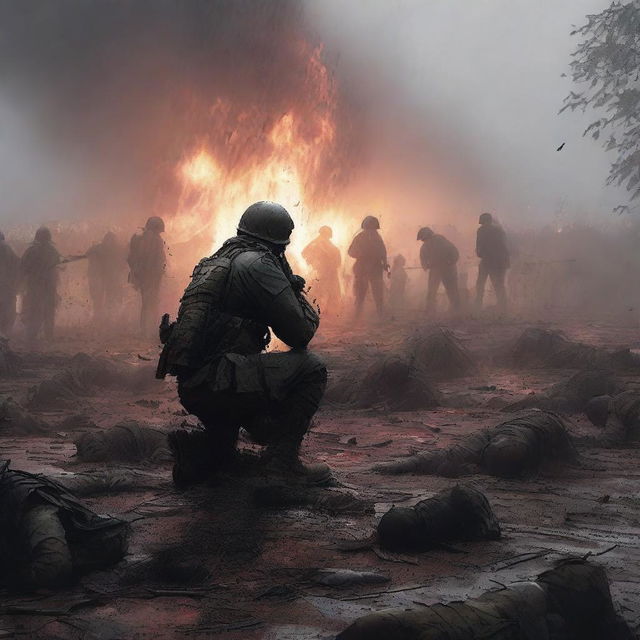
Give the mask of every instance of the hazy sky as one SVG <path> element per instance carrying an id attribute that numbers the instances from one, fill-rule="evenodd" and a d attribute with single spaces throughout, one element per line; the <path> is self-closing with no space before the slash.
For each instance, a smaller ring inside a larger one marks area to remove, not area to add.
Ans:
<path id="1" fill-rule="evenodd" d="M 608 7 L 609 0 L 304 0 L 307 20 L 323 41 L 338 75 L 346 68 L 359 85 L 376 84 L 396 102 L 424 120 L 426 136 L 438 134 L 436 160 L 445 166 L 458 156 L 471 180 L 481 180 L 482 208 L 498 211 L 504 221 L 551 219 L 560 208 L 569 216 L 605 219 L 626 197 L 626 191 L 604 186 L 611 157 L 595 142 L 581 136 L 594 114 L 557 114 L 573 83 L 560 75 L 569 71 L 570 53 L 578 41 L 569 35 L 573 25 L 583 24 L 586 15 Z M 9 42 L 0 59 L 0 222 L 82 214 L 89 196 L 79 196 L 87 182 L 97 185 L 122 211 L 136 203 L 137 177 L 125 186 L 121 173 L 134 175 L 126 162 L 119 167 L 117 148 L 104 140 L 124 141 L 150 118 L 151 111 L 142 104 L 147 76 L 144 42 L 157 80 L 168 67 L 176 74 L 193 69 L 192 58 L 181 58 L 148 27 L 147 8 L 164 17 L 206 6 L 212 13 L 221 9 L 223 17 L 212 22 L 217 30 L 202 35 L 206 42 L 221 43 L 212 56 L 227 52 L 226 38 L 238 47 L 236 58 L 249 48 L 250 35 L 237 26 L 248 22 L 247 12 L 260 7 L 246 2 L 206 4 L 160 0 L 148 5 L 100 0 L 28 3 L 0 1 L 0 48 Z M 169 94 L 175 90 L 160 83 L 163 98 L 155 100 L 153 113 L 162 131 L 169 130 L 172 116 Z M 139 57 L 133 73 L 130 53 L 123 54 L 113 33 L 123 33 L 131 52 Z M 138 22 L 116 18 L 124 7 L 139 7 Z M 119 128 L 125 108 L 133 112 L 131 130 Z M 68 56 L 56 58 L 55 74 L 46 69 L 52 51 Z M 134 168 L 144 177 L 147 158 L 141 153 Z M 272 58 L 281 75 L 288 51 Z M 29 84 L 21 85 L 21 68 L 29 69 Z M 140 93 L 133 94 L 123 79 L 131 73 L 131 86 Z M 92 138 L 101 135 L 102 151 L 97 151 Z M 177 30 L 189 43 L 191 30 Z M 176 50 L 181 56 L 189 47 L 182 42 Z M 173 159 L 157 157 L 153 161 L 171 163 Z M 109 89 L 122 90 L 123 101 Z M 59 139 L 71 141 L 62 150 Z M 122 193 L 122 207 L 113 194 Z M 563 141 L 567 144 L 561 152 L 555 150 Z M 103 171 L 103 158 L 112 173 Z M 143 116 L 135 121 L 136 108 Z"/>
<path id="2" fill-rule="evenodd" d="M 443 127 L 455 132 L 475 150 L 473 161 L 486 163 L 492 168 L 495 205 L 510 194 L 530 215 L 552 217 L 557 208 L 587 216 L 609 217 L 612 207 L 626 199 L 626 191 L 604 186 L 611 157 L 593 140 L 581 137 L 585 126 L 594 118 L 592 114 L 557 113 L 572 84 L 571 79 L 560 75 L 569 71 L 570 54 L 578 40 L 570 35 L 573 25 L 583 25 L 587 14 L 599 12 L 611 3 L 606 0 L 348 0 L 309 1 L 309 9 L 327 40 L 361 65 L 364 73 L 385 73 L 397 89 Z M 522 211 L 503 212 L 504 218 L 521 217 Z M 561 153 L 555 150 L 563 142 L 567 142 Z"/>

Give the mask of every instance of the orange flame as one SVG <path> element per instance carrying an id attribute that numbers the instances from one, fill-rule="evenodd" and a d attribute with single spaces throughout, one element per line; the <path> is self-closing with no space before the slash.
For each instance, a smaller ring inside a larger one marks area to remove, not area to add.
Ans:
<path id="1" fill-rule="evenodd" d="M 226 131 L 221 146 L 200 143 L 178 166 L 177 173 L 181 188 L 178 210 L 169 223 L 169 234 L 175 241 L 184 242 L 203 234 L 210 237 L 212 250 L 234 235 L 238 219 L 247 206 L 258 200 L 273 200 L 285 206 L 294 218 L 296 227 L 288 253 L 301 265 L 301 250 L 316 236 L 319 226 L 328 225 L 334 230 L 334 242 L 342 249 L 346 247 L 354 229 L 345 211 L 316 206 L 312 193 L 317 193 L 323 177 L 322 172 L 323 162 L 333 153 L 336 136 L 335 116 L 336 92 L 332 79 L 321 58 L 322 48 L 308 51 L 307 83 L 314 94 L 315 109 L 299 114 L 295 106 L 272 122 L 257 108 L 240 111 L 227 101 L 219 98 L 210 110 L 212 121 L 218 129 L 217 138 Z"/>

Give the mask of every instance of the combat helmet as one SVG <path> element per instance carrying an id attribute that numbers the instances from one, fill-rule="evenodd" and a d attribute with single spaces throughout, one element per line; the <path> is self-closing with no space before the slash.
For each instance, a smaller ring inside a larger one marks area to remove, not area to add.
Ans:
<path id="1" fill-rule="evenodd" d="M 380 224 L 378 218 L 372 215 L 367 215 L 363 220 L 361 226 L 362 229 L 380 229 Z"/>
<path id="2" fill-rule="evenodd" d="M 158 233 L 163 233 L 165 230 L 165 226 L 164 222 L 162 218 L 158 216 L 153 216 L 148 218 L 145 225 L 145 230 L 149 230 L 154 231 Z"/>
<path id="3" fill-rule="evenodd" d="M 333 237 L 333 233 L 332 228 L 326 225 L 324 225 L 319 228 L 319 236 L 326 239 L 330 239 Z"/>
<path id="4" fill-rule="evenodd" d="M 421 228 L 420 228 L 417 234 L 417 240 L 425 241 L 427 240 L 435 235 L 433 231 L 430 227 L 423 227 Z"/>
<path id="5" fill-rule="evenodd" d="M 50 229 L 48 227 L 42 226 L 36 232 L 34 238 L 34 243 L 42 243 L 42 244 L 51 242 L 52 236 Z"/>
<path id="6" fill-rule="evenodd" d="M 485 212 L 480 215 L 479 220 L 479 224 L 491 224 L 493 221 L 493 217 L 491 213 Z"/>
<path id="7" fill-rule="evenodd" d="M 286 245 L 290 243 L 290 236 L 295 226 L 293 220 L 287 210 L 280 204 L 270 201 L 259 201 L 248 207 L 242 215 L 238 224 L 237 232 L 277 245 Z"/>

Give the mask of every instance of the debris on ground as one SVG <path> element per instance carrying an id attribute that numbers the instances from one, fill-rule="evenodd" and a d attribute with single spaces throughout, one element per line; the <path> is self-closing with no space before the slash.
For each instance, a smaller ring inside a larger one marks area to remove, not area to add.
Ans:
<path id="1" fill-rule="evenodd" d="M 375 584 L 382 584 L 390 582 L 389 576 L 377 572 L 367 571 L 359 571 L 348 569 L 342 569 L 328 568 L 318 570 L 312 577 L 313 582 L 320 585 L 334 587 L 347 587 L 356 585 Z"/>
<path id="2" fill-rule="evenodd" d="M 272 485 L 257 488 L 254 493 L 254 501 L 257 506 L 268 509 L 280 509 L 307 508 L 313 511 L 320 511 L 335 514 L 343 513 L 360 514 L 373 513 L 374 507 L 372 503 L 357 496 L 351 492 L 332 489 L 325 489 L 287 486 L 281 485 Z"/>

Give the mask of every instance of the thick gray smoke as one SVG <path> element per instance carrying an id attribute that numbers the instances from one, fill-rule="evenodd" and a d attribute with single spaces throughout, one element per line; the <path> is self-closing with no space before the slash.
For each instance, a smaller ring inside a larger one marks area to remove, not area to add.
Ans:
<path id="1" fill-rule="evenodd" d="M 567 69 L 572 43 L 570 27 L 608 4 L 608 0 L 570 0 L 550 9 L 524 0 L 494 0 L 483 2 L 353 0 L 349 2 L 288 0 L 144 0 L 116 2 L 73 0 L 17 2 L 6 0 L 0 4 L 0 180 L 2 221 L 97 217 L 114 221 L 170 211 L 176 196 L 175 167 L 195 143 L 206 142 L 229 166 L 260 153 L 269 124 L 293 108 L 308 113 L 317 98 L 305 84 L 306 53 L 301 55 L 301 43 L 324 46 L 322 57 L 338 87 L 337 136 L 334 152 L 326 158 L 309 191 L 337 198 L 341 189 L 358 184 L 369 190 L 359 201 L 392 218 L 459 223 L 483 209 L 493 210 L 508 223 L 605 217 L 626 195 L 604 185 L 608 158 L 596 144 L 580 136 L 587 121 L 581 114 L 556 114 L 571 83 L 560 75 Z M 263 121 L 241 125 L 232 112 L 222 124 L 209 113 L 218 97 L 263 113 Z"/>
<path id="2" fill-rule="evenodd" d="M 486 197 L 483 208 L 495 211 L 510 224 L 543 222 L 610 218 L 611 208 L 628 197 L 624 191 L 604 186 L 611 158 L 592 140 L 581 135 L 592 116 L 579 113 L 558 115 L 563 99 L 573 87 L 566 76 L 571 53 L 577 42 L 569 35 L 574 25 L 584 24 L 586 14 L 599 12 L 610 4 L 610 0 L 569 0 L 559 3 L 538 3 L 527 0 L 489 0 L 484 2 L 437 0 L 405 0 L 390 2 L 383 0 L 324 1 L 308 3 L 331 46 L 339 46 L 359 72 L 383 79 L 389 91 L 395 91 L 422 123 L 418 134 L 449 139 L 460 164 L 483 180 L 483 189 L 476 194 Z M 563 150 L 555 151 L 564 142 Z"/>
<path id="3" fill-rule="evenodd" d="M 309 62 L 300 44 L 316 45 L 317 37 L 305 27 L 300 3 L 291 0 L 174 0 L 134 1 L 36 0 L 27 3 L 3 2 L 0 6 L 0 78 L 0 124 L 3 138 L 0 173 L 2 220 L 104 217 L 114 220 L 170 210 L 175 166 L 196 142 L 213 146 L 228 165 L 241 160 L 248 154 L 260 155 L 265 142 L 260 133 L 289 109 L 316 109 L 305 86 L 305 65 Z M 233 112 L 223 123 L 210 117 L 210 108 L 220 98 L 230 101 L 239 110 L 260 110 L 260 119 L 239 131 Z M 338 149 L 320 170 L 337 184 L 345 179 L 339 172 L 345 165 Z M 344 149 L 354 149 L 354 143 L 340 130 Z"/>

